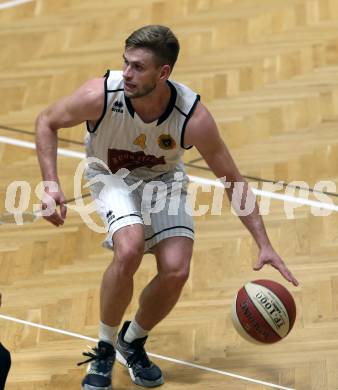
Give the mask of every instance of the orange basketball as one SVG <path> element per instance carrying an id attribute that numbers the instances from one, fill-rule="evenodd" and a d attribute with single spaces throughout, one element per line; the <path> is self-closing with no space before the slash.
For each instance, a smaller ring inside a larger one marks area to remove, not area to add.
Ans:
<path id="1" fill-rule="evenodd" d="M 245 284 L 238 292 L 233 302 L 232 311 L 232 320 L 235 327 L 239 334 L 249 342 L 268 344 L 277 342 L 286 337 L 291 330 L 294 324 L 296 316 L 296 307 L 295 302 L 290 292 L 282 285 L 276 282 L 269 280 L 257 280 Z"/>

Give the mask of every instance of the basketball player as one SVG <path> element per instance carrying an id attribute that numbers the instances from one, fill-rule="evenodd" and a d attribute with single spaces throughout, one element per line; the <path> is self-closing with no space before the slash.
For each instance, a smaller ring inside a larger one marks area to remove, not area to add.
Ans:
<path id="1" fill-rule="evenodd" d="M 11 357 L 10 352 L 0 343 L 0 389 L 4 389 L 9 370 L 10 370 L 11 362 Z M 0 307 L 2 303 L 2 295 L 0 292 Z"/>
<path id="2" fill-rule="evenodd" d="M 160 368 L 149 360 L 144 348 L 149 332 L 173 309 L 188 278 L 194 238 L 193 222 L 185 206 L 187 194 L 187 179 L 181 157 L 185 149 L 195 146 L 217 177 L 224 177 L 233 184 L 227 191 L 228 197 L 232 197 L 234 181 L 244 183 L 244 198 L 253 196 L 247 184 L 239 172 L 220 135 L 213 117 L 199 100 L 199 96 L 187 87 L 169 79 L 179 52 L 179 42 L 169 28 L 162 26 L 146 26 L 132 33 L 125 42 L 123 71 L 108 71 L 105 76 L 88 81 L 71 95 L 62 99 L 41 113 L 36 120 L 36 135 L 37 151 L 43 179 L 56 182 L 60 189 L 53 193 L 48 187 L 42 203 L 44 208 L 49 208 L 54 200 L 60 207 L 60 214 L 56 211 L 45 219 L 57 226 L 63 225 L 66 217 L 65 197 L 61 189 L 57 171 L 57 130 L 86 122 L 88 133 L 86 142 L 87 156 L 99 158 L 103 163 L 90 164 L 87 173 L 92 195 L 97 202 L 97 210 L 107 226 L 108 235 L 104 245 L 109 248 L 114 248 L 114 258 L 104 273 L 101 288 L 99 343 L 88 355 L 88 371 L 82 383 L 84 390 L 111 390 L 111 372 L 116 358 L 127 367 L 133 382 L 144 387 L 156 387 L 164 382 Z M 297 286 L 297 281 L 274 250 L 268 238 L 257 205 L 251 215 L 240 217 L 259 247 L 259 259 L 254 269 L 259 270 L 266 264 L 272 265 L 290 282 Z M 133 294 L 133 278 L 145 252 L 154 253 L 157 263 L 158 273 L 144 289 L 139 298 L 139 308 L 133 320 L 125 322 L 118 333 L 120 323 Z M 165 207 L 157 212 L 151 213 L 157 193 L 150 194 L 146 191 L 155 179 L 158 186 L 166 185 Z M 169 213 L 170 199 L 174 195 L 179 195 L 176 213 Z M 115 184 L 109 186 L 109 176 L 122 171 L 121 180 L 113 180 Z M 147 211 L 150 216 L 150 223 L 146 223 L 143 218 Z"/>

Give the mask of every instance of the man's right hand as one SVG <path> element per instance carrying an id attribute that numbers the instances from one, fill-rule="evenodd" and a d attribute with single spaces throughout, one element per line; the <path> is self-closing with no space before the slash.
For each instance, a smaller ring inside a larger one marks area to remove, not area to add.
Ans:
<path id="1" fill-rule="evenodd" d="M 46 191 L 42 199 L 42 205 L 43 217 L 48 221 L 54 225 L 57 226 L 63 225 L 66 217 L 67 212 L 66 201 L 65 197 L 62 191 L 60 190 L 56 192 L 50 192 Z M 60 214 L 59 214 L 56 206 L 60 206 Z"/>

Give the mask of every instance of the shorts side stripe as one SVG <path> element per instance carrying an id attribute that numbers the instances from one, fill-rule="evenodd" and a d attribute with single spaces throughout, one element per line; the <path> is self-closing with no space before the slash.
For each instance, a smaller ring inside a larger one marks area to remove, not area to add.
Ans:
<path id="1" fill-rule="evenodd" d="M 156 236 L 164 232 L 165 231 L 167 231 L 173 229 L 180 228 L 190 230 L 193 234 L 194 232 L 194 230 L 188 227 L 184 226 L 172 226 L 174 227 L 170 227 L 162 230 L 154 234 L 150 237 L 145 239 L 145 241 L 148 241 L 152 239 Z"/>
<path id="2" fill-rule="evenodd" d="M 132 213 L 134 214 L 130 214 L 123 216 L 120 217 L 111 222 L 110 223 L 108 227 L 108 232 L 110 228 L 115 222 L 116 222 L 124 218 L 132 216 L 140 217 L 142 219 L 139 214 Z"/>

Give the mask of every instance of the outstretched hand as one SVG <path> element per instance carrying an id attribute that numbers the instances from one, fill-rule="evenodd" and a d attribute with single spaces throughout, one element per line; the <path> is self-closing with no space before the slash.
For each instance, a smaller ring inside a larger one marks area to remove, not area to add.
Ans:
<path id="1" fill-rule="evenodd" d="M 63 225 L 65 220 L 67 211 L 66 202 L 65 196 L 61 190 L 57 192 L 45 192 L 42 201 L 42 209 L 45 213 L 44 218 L 45 219 L 54 225 L 57 226 Z M 60 214 L 59 214 L 56 207 L 57 204 L 60 208 Z"/>
<path id="2" fill-rule="evenodd" d="M 252 268 L 256 271 L 261 270 L 264 265 L 268 264 L 278 270 L 284 278 L 290 282 L 295 286 L 298 286 L 298 282 L 291 272 L 287 267 L 283 261 L 278 255 L 272 248 L 265 248 L 260 250 L 259 257 L 256 265 Z"/>

